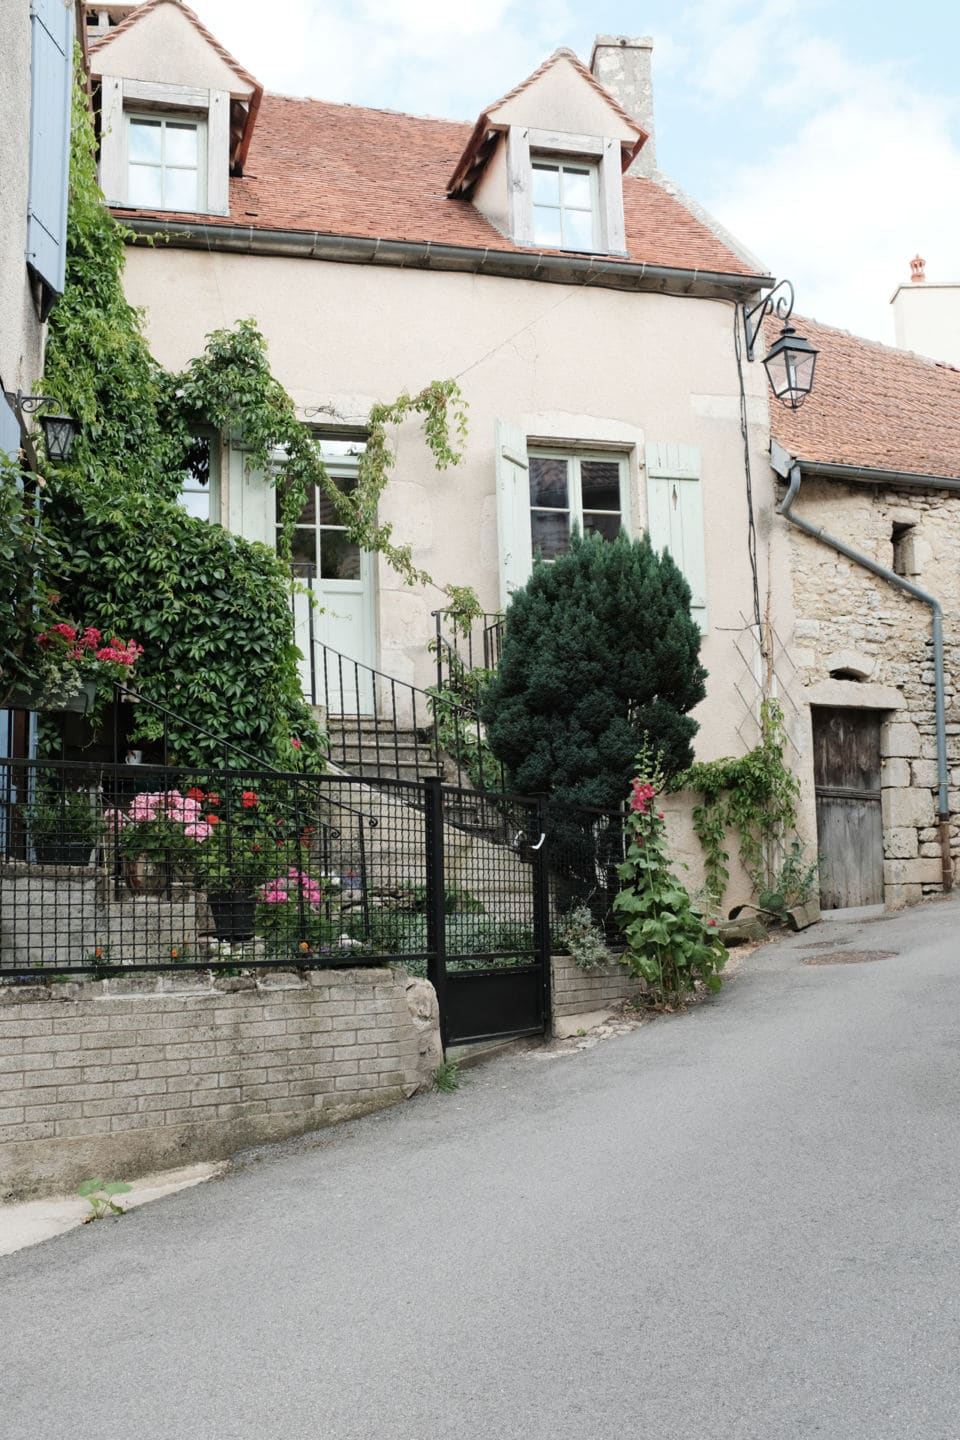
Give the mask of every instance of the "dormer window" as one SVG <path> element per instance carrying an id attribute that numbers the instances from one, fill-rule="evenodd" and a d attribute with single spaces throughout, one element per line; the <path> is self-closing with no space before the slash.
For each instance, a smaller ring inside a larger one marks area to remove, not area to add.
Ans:
<path id="1" fill-rule="evenodd" d="M 181 117 L 138 115 L 128 115 L 128 204 L 132 207 L 158 211 L 198 212 L 205 206 L 204 155 L 206 144 L 206 124 L 200 120 Z"/>
<path id="2" fill-rule="evenodd" d="M 601 248 L 598 198 L 599 190 L 597 166 L 571 160 L 555 161 L 532 156 L 532 179 L 533 242 L 537 245 L 566 250 L 596 251 Z"/>

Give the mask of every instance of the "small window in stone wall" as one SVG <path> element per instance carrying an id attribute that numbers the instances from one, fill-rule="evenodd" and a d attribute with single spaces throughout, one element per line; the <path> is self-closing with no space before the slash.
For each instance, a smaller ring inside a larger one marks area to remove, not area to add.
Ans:
<path id="1" fill-rule="evenodd" d="M 893 562 L 892 567 L 895 574 L 906 577 L 915 575 L 917 571 L 915 548 L 915 525 L 907 523 L 893 523 L 891 535 Z"/>

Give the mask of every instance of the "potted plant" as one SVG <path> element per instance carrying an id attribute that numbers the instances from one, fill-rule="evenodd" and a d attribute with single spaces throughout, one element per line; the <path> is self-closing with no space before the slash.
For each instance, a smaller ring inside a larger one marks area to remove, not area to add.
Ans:
<path id="1" fill-rule="evenodd" d="M 205 813 L 203 806 L 190 795 L 185 796 L 175 790 L 136 793 L 126 808 L 108 808 L 104 813 L 105 844 L 121 857 L 127 886 L 135 893 L 164 891 L 176 879 L 188 877 L 196 870 L 198 849 L 213 835 L 220 818 L 213 812 Z"/>
<path id="2" fill-rule="evenodd" d="M 89 791 L 47 788 L 39 791 L 35 804 L 27 810 L 26 818 L 36 860 L 41 865 L 87 866 L 98 835 L 96 810 Z"/>
<path id="3" fill-rule="evenodd" d="M 231 941 L 248 940 L 254 935 L 258 887 L 273 875 L 287 852 L 288 842 L 284 836 L 284 822 L 276 818 L 254 790 L 244 788 L 237 803 L 229 807 L 220 805 L 220 798 L 196 788 L 187 793 L 210 808 L 216 802 L 221 822 L 196 856 L 198 880 L 204 885 L 217 939 Z"/>
<path id="4" fill-rule="evenodd" d="M 15 707 L 41 711 L 73 711 L 89 715 L 94 710 L 99 690 L 103 682 L 128 681 L 142 648 L 135 640 L 125 641 L 116 636 L 106 637 L 95 627 L 80 628 L 66 622 L 58 622 L 36 636 L 39 658 L 36 667 L 36 679 L 30 687 L 15 687 L 7 702 Z"/>

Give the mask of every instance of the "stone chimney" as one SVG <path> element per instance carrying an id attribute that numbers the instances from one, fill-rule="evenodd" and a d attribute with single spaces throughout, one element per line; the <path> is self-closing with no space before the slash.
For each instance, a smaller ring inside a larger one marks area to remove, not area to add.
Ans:
<path id="1" fill-rule="evenodd" d="M 916 283 L 925 283 L 925 260 L 917 254 L 910 262 L 911 274 L 911 282 Z"/>
<path id="2" fill-rule="evenodd" d="M 653 38 L 598 35 L 595 40 L 591 57 L 590 68 L 593 75 L 614 97 L 630 116 L 636 120 L 648 134 L 648 138 L 629 168 L 628 173 L 651 175 L 656 171 L 655 141 L 652 72 Z"/>

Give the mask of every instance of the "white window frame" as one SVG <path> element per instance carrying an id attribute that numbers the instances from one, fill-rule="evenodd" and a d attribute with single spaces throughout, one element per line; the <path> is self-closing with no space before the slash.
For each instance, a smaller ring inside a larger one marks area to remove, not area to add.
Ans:
<path id="1" fill-rule="evenodd" d="M 203 494 L 209 496 L 209 512 L 206 518 L 207 523 L 221 523 L 222 513 L 222 494 L 220 476 L 220 448 L 216 437 L 211 434 L 199 437 L 207 440 L 209 449 L 209 469 L 208 482 L 204 485 L 189 470 L 185 472 L 177 501 L 188 513 L 192 513 L 183 502 L 183 497 L 188 494 Z"/>
<path id="2" fill-rule="evenodd" d="M 624 450 L 607 450 L 600 447 L 592 448 L 549 446 L 531 443 L 527 451 L 528 462 L 541 458 L 565 461 L 568 466 L 568 490 L 569 536 L 576 527 L 581 535 L 595 532 L 584 532 L 584 510 L 580 467 L 583 462 L 617 463 L 618 468 L 619 497 L 620 501 L 619 511 L 601 511 L 590 507 L 586 513 L 609 514 L 620 514 L 620 528 L 630 533 L 629 478 L 628 458 Z M 528 518 L 533 559 L 537 559 L 537 547 L 533 532 L 532 519 Z M 537 506 L 531 502 L 527 506 L 531 516 L 533 512 L 551 513 L 551 507 Z M 552 513 L 558 513 L 558 506 Z"/>
<path id="3" fill-rule="evenodd" d="M 620 142 L 616 138 L 542 130 L 513 124 L 507 131 L 507 173 L 511 212 L 510 217 L 511 237 L 517 244 L 533 248 L 557 249 L 563 247 L 545 246 L 535 240 L 532 195 L 532 162 L 565 163 L 592 168 L 596 176 L 596 206 L 593 250 L 575 252 L 626 254 Z"/>
<path id="4" fill-rule="evenodd" d="M 229 215 L 230 111 L 230 92 L 150 82 L 135 81 L 107 75 L 101 81 L 101 131 L 100 182 L 107 205 L 122 209 L 146 209 L 150 207 L 132 205 L 129 196 L 129 122 L 131 118 L 158 119 L 193 124 L 204 127 L 198 138 L 202 169 L 197 214 Z"/>
<path id="5" fill-rule="evenodd" d="M 161 158 L 158 165 L 149 167 L 159 170 L 161 179 L 161 202 L 157 205 L 137 204 L 136 208 L 184 213 L 205 213 L 207 203 L 207 125 L 205 117 L 196 113 L 141 110 L 132 109 L 124 111 L 124 132 L 126 155 L 126 194 L 130 196 L 131 165 L 143 163 L 130 159 L 130 135 L 132 125 L 138 122 L 161 126 Z M 167 164 L 163 157 L 165 135 L 168 125 L 195 129 L 196 135 L 197 163 L 195 167 Z M 165 174 L 176 169 L 197 174 L 197 202 L 195 207 L 165 203 L 163 195 Z"/>
<path id="6" fill-rule="evenodd" d="M 598 166 L 595 161 L 572 156 L 556 156 L 549 153 L 531 152 L 531 176 L 537 169 L 548 170 L 558 173 L 558 205 L 538 205 L 531 193 L 534 243 L 548 245 L 552 243 L 537 236 L 537 209 L 549 209 L 559 214 L 561 238 L 560 246 L 556 248 L 594 253 L 601 248 L 600 240 L 602 229 L 599 205 L 599 177 Z M 580 214 L 588 213 L 584 207 L 565 206 L 563 198 L 563 187 L 562 180 L 564 172 L 587 174 L 590 191 L 591 238 L 588 246 L 568 244 L 563 233 L 565 215 L 569 212 Z"/>

